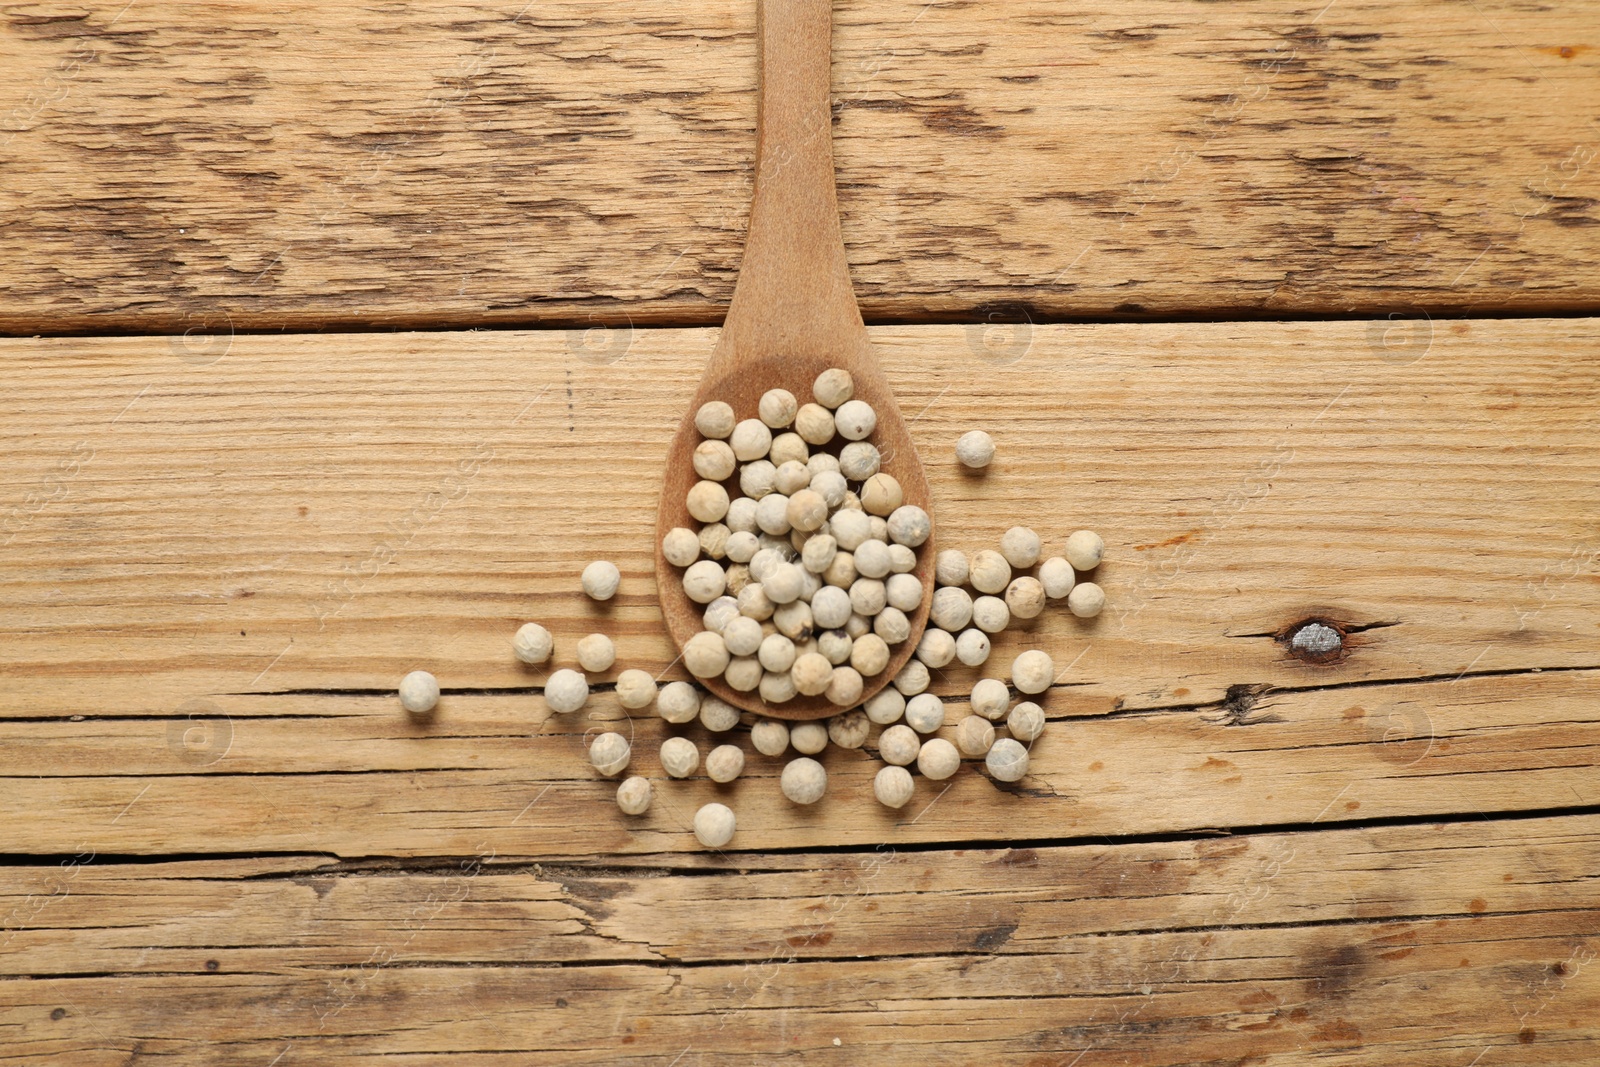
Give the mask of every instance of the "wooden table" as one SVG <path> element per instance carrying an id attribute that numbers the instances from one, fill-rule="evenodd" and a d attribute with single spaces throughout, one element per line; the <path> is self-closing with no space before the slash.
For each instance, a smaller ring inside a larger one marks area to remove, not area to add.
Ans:
<path id="1" fill-rule="evenodd" d="M 1027 779 L 1007 788 L 970 766 L 897 813 L 872 802 L 870 752 L 831 750 L 826 802 L 801 810 L 777 795 L 777 761 L 755 756 L 736 788 L 664 780 L 648 816 L 625 820 L 582 757 L 586 731 L 626 729 L 649 775 L 664 723 L 626 716 L 602 690 L 584 715 L 550 718 L 507 642 L 522 620 L 544 620 L 566 661 L 582 633 L 612 633 L 624 666 L 663 671 L 674 659 L 655 608 L 650 535 L 660 458 L 732 291 L 750 189 L 755 77 L 752 3 L 104 4 L 15 3 L 0 10 L 0 325 L 6 372 L 0 439 L 5 908 L 0 1063 L 301 1065 L 870 1063 L 1575 1065 L 1600 1062 L 1600 457 L 1600 280 L 1599 8 L 1502 0 L 1059 4 L 854 0 L 837 8 L 835 137 L 845 234 L 864 310 L 928 464 L 944 544 L 976 550 L 1023 522 L 1055 546 L 1080 526 L 1106 535 L 1108 611 L 1090 623 L 1055 610 L 1001 638 L 989 667 L 938 678 L 953 723 L 975 678 L 1036 646 L 1067 662 Z M 686 829 L 694 808 L 730 796 L 741 828 L 727 852 L 701 850 Z M 446 693 L 432 724 L 408 723 L 392 691 L 417 666 L 436 672 Z M 951 443 L 973 426 L 995 433 L 1001 456 L 984 478 L 958 472 Z M 577 572 L 594 557 L 620 564 L 621 595 L 601 610 L 578 594 Z M 1293 635 L 1318 620 L 1332 652 Z"/>

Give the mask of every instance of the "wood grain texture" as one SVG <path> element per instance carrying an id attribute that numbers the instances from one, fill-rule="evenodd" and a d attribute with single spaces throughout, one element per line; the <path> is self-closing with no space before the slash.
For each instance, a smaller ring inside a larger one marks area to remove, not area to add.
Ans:
<path id="1" fill-rule="evenodd" d="M 1066 848 L 747 855 L 737 865 L 657 855 L 624 870 L 578 863 L 523 866 L 487 852 L 418 872 L 299 856 L 127 866 L 92 862 L 8 888 L 5 972 L 32 980 L 0 982 L 0 1025 L 9 1034 L 0 1063 L 133 1054 L 201 1064 L 222 1039 L 239 1062 L 440 1062 L 471 1050 L 474 1062 L 525 1063 L 529 1054 L 569 1062 L 735 1062 L 738 1055 L 787 1053 L 846 1063 L 992 1063 L 1005 1054 L 1029 1063 L 1174 1064 L 1250 1055 L 1265 1063 L 1460 1063 L 1474 1055 L 1520 1064 L 1581 1062 L 1595 1047 L 1598 820 L 1589 816 Z"/>
<path id="2" fill-rule="evenodd" d="M 563 666 L 578 636 L 601 629 L 619 640 L 617 669 L 669 667 L 650 566 L 658 466 L 711 331 L 641 331 L 611 364 L 573 356 L 562 333 L 239 338 L 207 356 L 165 339 L 8 341 L 9 397 L 4 630 L 6 815 L 22 852 L 328 850 L 345 856 L 471 854 L 481 843 L 529 857 L 692 849 L 686 825 L 709 782 L 675 784 L 637 830 L 625 827 L 582 759 L 583 734 L 620 717 L 605 691 L 584 715 L 547 721 L 534 694 L 543 675 L 515 663 L 508 638 L 529 617 L 553 628 Z M 1003 676 L 1017 650 L 1043 646 L 1067 669 L 1044 703 L 1054 721 L 1023 784 L 1003 791 L 972 770 L 898 814 L 873 805 L 866 756 L 832 752 L 833 801 L 801 813 L 775 798 L 773 762 L 754 759 L 740 798 L 740 849 L 948 840 L 1011 840 L 1592 805 L 1596 732 L 1595 587 L 1597 324 L 1567 321 L 1455 323 L 1401 361 L 1357 324 L 1036 327 L 1004 363 L 978 333 L 957 327 L 887 327 L 873 332 L 925 458 L 946 543 L 975 550 L 1023 520 L 1054 546 L 1080 526 L 1106 535 L 1108 611 L 1087 625 L 1058 609 L 1002 637 L 984 670 L 947 671 L 936 683 L 954 721 L 976 676 Z M 419 666 L 435 671 L 447 694 L 428 728 L 409 727 L 391 697 L 399 676 Z M 1312 616 L 1349 630 L 1343 659 L 1309 665 L 1273 636 Z M 984 477 L 961 474 L 950 450 L 957 433 L 978 424 L 996 433 L 1000 458 Z M 620 596 L 602 609 L 577 591 L 583 563 L 611 557 L 625 574 Z M 639 766 L 652 770 L 659 720 L 638 719 Z"/>
<path id="3" fill-rule="evenodd" d="M 0 26 L 1 329 L 14 333 L 520 323 L 717 323 L 726 309 L 742 245 L 755 151 L 755 4 L 705 0 L 649 12 L 618 2 L 314 5 L 143 1 L 133 6 L 8 5 Z M 1082 6 L 855 0 L 836 8 L 835 146 L 850 263 L 868 320 L 1383 312 L 1596 309 L 1591 233 L 1598 199 L 1600 11 L 1591 5 L 1532 6 L 1501 0 L 1448 7 L 1412 0 L 1224 3 L 1115 0 Z"/>

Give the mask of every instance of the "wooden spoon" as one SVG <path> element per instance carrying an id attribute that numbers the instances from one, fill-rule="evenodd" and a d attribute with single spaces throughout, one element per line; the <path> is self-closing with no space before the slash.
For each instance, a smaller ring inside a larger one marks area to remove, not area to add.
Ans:
<path id="1" fill-rule="evenodd" d="M 744 257 L 728 314 L 697 391 L 669 449 L 657 526 L 656 570 L 659 598 L 669 632 L 680 647 L 703 628 L 703 607 L 690 600 L 682 587 L 682 572 L 661 555 L 661 538 L 674 527 L 699 528 L 686 509 L 686 494 L 697 480 L 691 457 L 701 439 L 693 419 L 702 404 L 717 399 L 731 404 L 738 419 L 755 417 L 759 397 L 771 388 L 787 388 L 802 404 L 812 400 L 812 383 L 825 368 L 842 367 L 854 377 L 854 396 L 871 404 L 878 414 L 873 440 L 883 456 L 882 469 L 899 480 L 906 502 L 932 513 L 927 483 L 908 430 L 875 357 L 851 285 L 837 209 L 831 148 L 831 0 L 761 0 L 758 18 L 760 73 L 755 183 Z M 781 704 L 766 704 L 757 692 L 739 693 L 719 678 L 700 680 L 711 692 L 736 707 L 792 721 L 823 718 L 845 710 L 820 697 L 797 697 Z M 919 550 L 915 574 L 925 587 L 922 602 L 911 618 L 910 639 L 892 648 L 887 670 L 866 680 L 863 701 L 883 688 L 910 658 L 924 629 L 931 600 L 934 550 L 932 536 Z M 730 496 L 737 496 L 737 476 L 730 480 Z"/>

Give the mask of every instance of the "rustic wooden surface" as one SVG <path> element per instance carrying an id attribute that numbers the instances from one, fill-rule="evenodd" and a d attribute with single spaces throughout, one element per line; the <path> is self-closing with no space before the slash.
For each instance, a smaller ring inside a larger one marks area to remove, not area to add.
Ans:
<path id="1" fill-rule="evenodd" d="M 1431 340 L 1350 323 L 875 328 L 952 543 L 977 548 L 1024 520 L 1055 544 L 1081 524 L 1107 531 L 1107 613 L 1088 623 L 1055 610 L 1001 639 L 986 669 L 941 672 L 952 722 L 972 681 L 1038 644 L 1072 666 L 1043 701 L 1052 720 L 1025 781 L 1002 789 L 971 767 L 892 813 L 870 799 L 871 755 L 833 750 L 829 800 L 798 810 L 777 794 L 778 762 L 754 755 L 736 787 L 664 782 L 648 816 L 624 820 L 582 758 L 586 732 L 626 729 L 652 777 L 664 723 L 625 716 L 605 692 L 580 716 L 549 717 L 507 640 L 523 618 L 546 620 L 564 651 L 595 628 L 617 634 L 625 666 L 678 673 L 652 595 L 653 480 L 715 330 L 303 336 L 10 340 L 7 499 L 37 498 L 6 514 L 6 820 L 13 852 L 34 856 L 9 881 L 11 974 L 32 978 L 6 1001 L 16 1063 L 110 1048 L 201 1063 L 224 1037 L 260 1061 L 353 1062 L 380 1053 L 441 1064 L 468 1046 L 506 1064 L 534 1051 L 567 1062 L 732 1062 L 754 1050 L 905 1060 L 1141 1063 L 1333 1055 L 1348 1063 L 1576 1062 L 1600 1037 L 1593 1028 L 1600 674 L 1596 628 L 1600 320 L 1487 320 L 1438 324 Z M 1314 616 L 1351 630 L 1341 662 L 1305 664 L 1274 634 Z M 416 665 L 438 672 L 446 691 L 436 720 L 417 728 L 396 711 L 394 680 Z M 734 851 L 706 856 L 687 831 L 694 807 L 716 797 L 739 811 Z M 996 430 L 1001 458 L 981 478 L 959 471 L 949 445 L 972 424 Z M 577 594 L 577 573 L 591 556 L 619 562 L 623 593 L 604 609 Z M 180 1005 L 205 1004 L 201 1029 L 180 1029 Z"/>
<path id="2" fill-rule="evenodd" d="M 1596 11 L 1509 3 L 960 4 L 866 0 L 836 6 L 835 143 L 850 271 L 873 321 L 872 337 L 907 416 L 948 542 L 975 550 L 1024 521 L 1055 547 L 1080 526 L 1106 534 L 1108 611 L 1090 623 L 1055 610 L 999 639 L 990 665 L 936 678 L 953 722 L 973 681 L 1037 645 L 1063 666 L 1027 778 L 1002 788 L 971 765 L 894 813 L 871 800 L 872 752 L 829 751 L 830 796 L 813 810 L 782 801 L 775 761 L 752 753 L 740 783 L 662 782 L 648 816 L 624 820 L 582 757 L 587 732 L 624 728 L 652 777 L 664 723 L 625 717 L 603 685 L 584 714 L 550 718 L 508 638 L 529 617 L 556 631 L 561 666 L 582 633 L 614 634 L 620 661 L 680 677 L 656 604 L 650 556 L 660 461 L 716 336 L 740 257 L 754 148 L 754 4 L 540 3 L 344 7 L 140 2 L 0 6 L 0 364 L 8 370 L 0 420 L 0 1064 L 464 1064 L 1013 1063 L 1031 1067 L 1588 1064 L 1600 1059 L 1600 615 L 1600 303 L 1595 294 Z M 693 809 L 713 797 L 736 807 L 741 827 L 728 851 L 704 852 L 687 832 Z M 401 715 L 392 688 L 413 667 L 435 670 L 446 695 L 426 725 Z M 1332 662 L 1297 659 L 1284 635 L 1311 618 L 1346 632 Z M 600 556 L 623 568 L 622 594 L 603 610 L 577 593 L 581 565 Z M 959 471 L 951 443 L 980 425 L 1001 443 L 987 475 Z M 1045 325 L 1042 319 L 1121 317 L 1141 324 Z M 1457 311 L 1564 316 L 1446 319 Z M 370 324 L 434 332 L 339 333 Z M 1342 321 L 1247 322 L 1287 314 Z"/>
<path id="3" fill-rule="evenodd" d="M 716 324 L 727 306 L 744 237 L 754 151 L 755 3 L 741 0 L 660 5 L 643 16 L 631 1 L 297 5 L 140 0 L 132 5 L 7 4 L 0 45 L 0 260 L 7 264 L 0 328 L 12 333 L 402 325 L 421 328 L 503 322 Z M 1593 5 L 1365 0 L 1200 3 L 1112 0 L 1084 5 L 853 0 L 836 11 L 836 153 L 850 262 L 868 321 L 1130 315 L 1272 316 L 1402 310 L 1589 310 L 1597 303 L 1592 251 L 1600 173 L 1595 101 L 1600 13 Z"/>

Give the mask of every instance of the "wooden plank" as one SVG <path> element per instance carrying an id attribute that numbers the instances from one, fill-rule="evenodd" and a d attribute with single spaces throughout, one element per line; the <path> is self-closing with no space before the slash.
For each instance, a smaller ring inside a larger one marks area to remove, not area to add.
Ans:
<path id="1" fill-rule="evenodd" d="M 329 5 L 147 1 L 94 7 L 22 6 L 8 10 L 0 38 L 1 261 L 7 264 L 0 329 L 26 333 L 516 323 L 716 323 L 729 297 L 743 236 L 754 148 L 754 3 L 700 0 L 647 14 L 617 0 Z M 1119 0 L 1063 8 L 1042 0 L 1002 5 L 859 0 L 836 10 L 836 153 L 846 238 L 865 313 L 872 319 L 1329 313 L 1590 309 L 1597 307 L 1591 230 L 1599 189 L 1595 7 L 1492 0 L 1447 10 L 1421 0 L 1196 4 Z"/>
<path id="2" fill-rule="evenodd" d="M 219 702 L 211 718 L 8 723 L 0 765 L 8 781 L 0 811 L 10 823 L 11 850 L 33 853 L 211 853 L 328 851 L 342 856 L 595 856 L 702 850 L 689 831 L 695 810 L 713 800 L 733 806 L 740 824 L 730 850 L 957 841 L 1020 842 L 1203 829 L 1594 806 L 1593 768 L 1600 759 L 1600 670 L 1274 694 L 1257 707 L 1255 724 L 1242 727 L 1196 708 L 1078 718 L 1060 691 L 1045 700 L 1056 720 L 1033 746 L 1029 776 L 1002 788 L 971 763 L 944 784 L 921 779 L 911 804 L 892 812 L 873 800 L 876 737 L 861 751 L 831 749 L 819 757 L 830 774 L 827 800 L 809 809 L 790 804 L 777 789 L 783 759 L 759 756 L 743 729 L 722 737 L 747 752 L 746 774 L 732 786 L 665 779 L 656 754 L 668 732 L 688 735 L 704 754 L 715 741 L 701 728 L 671 730 L 656 718 L 627 719 L 609 699 L 571 717 L 550 717 L 526 696 L 455 698 L 432 730 L 409 727 L 387 697 L 265 697 L 284 714 L 228 714 L 236 702 Z M 586 738 L 612 728 L 631 736 L 637 754 L 631 770 L 655 780 L 656 798 L 645 816 L 625 818 L 614 807 L 615 780 L 597 777 L 585 758 Z M 961 698 L 951 698 L 947 722 L 967 713 Z"/>
<path id="3" fill-rule="evenodd" d="M 709 331 L 640 331 L 616 363 L 584 362 L 551 333 L 237 338 L 210 363 L 161 339 L 11 341 L 6 448 L 3 663 L 10 698 L 1 766 L 16 849 L 35 852 L 283 849 L 471 855 L 492 832 L 509 834 L 501 850 L 529 856 L 684 849 L 690 806 L 712 795 L 704 782 L 667 793 L 641 830 L 624 829 L 582 761 L 582 734 L 617 713 L 605 695 L 577 722 L 545 722 L 534 673 L 508 655 L 508 634 L 528 617 L 552 626 L 564 664 L 577 636 L 600 628 L 618 637 L 621 668 L 669 666 L 649 569 L 657 464 Z M 1057 610 L 1002 638 L 985 674 L 1002 675 L 1015 651 L 1045 646 L 1067 670 L 1045 704 L 1057 723 L 1036 753 L 1032 778 L 1014 795 L 966 772 L 926 820 L 880 811 L 868 798 L 869 760 L 833 754 L 835 804 L 799 815 L 774 797 L 770 764 L 752 768 L 738 848 L 923 840 L 1008 840 L 1484 810 L 1528 810 L 1593 804 L 1596 544 L 1600 462 L 1590 444 L 1597 386 L 1593 321 L 1455 323 L 1409 364 L 1370 347 L 1359 324 L 1040 327 L 1006 366 L 974 356 L 960 327 L 898 327 L 875 332 L 929 468 L 943 542 L 975 550 L 1021 520 L 1055 544 L 1080 525 L 1107 535 L 1109 611 L 1088 625 Z M 1308 665 L 1270 635 L 1313 615 L 1351 629 L 1342 661 Z M 434 669 L 448 691 L 430 730 L 408 728 L 388 693 L 406 669 Z M 974 424 L 996 431 L 1002 457 L 983 479 L 957 473 L 949 443 Z M 602 555 L 623 568 L 622 596 L 599 610 L 576 590 L 581 564 Z M 953 719 L 978 672 L 961 670 L 937 680 Z M 641 720 L 641 767 L 660 723 Z"/>
<path id="4" fill-rule="evenodd" d="M 1460 1066 L 1478 1056 L 1480 1064 L 1572 1064 L 1590 1061 L 1600 1040 L 1600 987 L 1593 964 L 1600 912 L 1592 908 L 1534 916 L 1453 918 L 1411 922 L 1060 938 L 1037 954 L 683 965 L 550 966 L 542 960 L 450 966 L 372 965 L 353 977 L 347 970 L 95 976 L 0 982 L 0 1024 L 7 1036 L 0 1062 L 118 1064 L 156 1057 L 178 1065 L 215 1063 L 219 1047 L 236 1063 L 433 1064 L 626 1063 L 732 1064 L 788 1054 L 826 1063 L 1058 1063 L 1163 1065 L 1221 1063 Z"/>
<path id="5" fill-rule="evenodd" d="M 0 972 L 41 978 L 106 973 L 302 973 L 311 969 L 360 968 L 377 958 L 404 966 L 476 963 L 694 963 L 932 955 L 1049 954 L 1063 938 L 1103 936 L 1119 943 L 1133 935 L 1247 926 L 1304 927 L 1358 921 L 1419 923 L 1443 918 L 1563 913 L 1600 904 L 1600 815 L 1254 834 L 1211 839 L 1008 849 L 877 848 L 855 852 L 745 854 L 733 859 L 666 854 L 641 857 L 617 868 L 609 857 L 526 864 L 488 848 L 457 860 L 343 863 L 314 855 L 128 864 L 86 854 L 53 866 L 7 872 L 0 898 L 6 928 Z"/>

